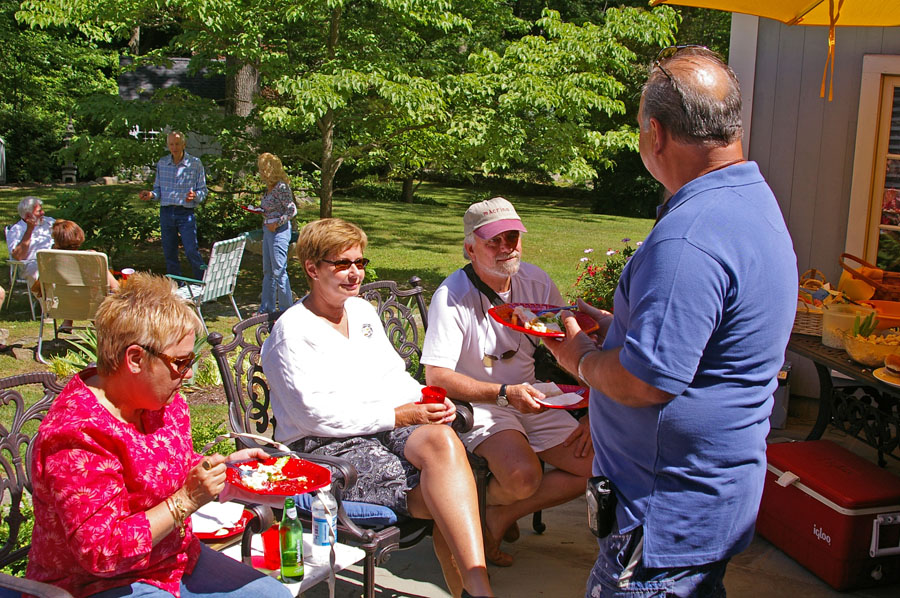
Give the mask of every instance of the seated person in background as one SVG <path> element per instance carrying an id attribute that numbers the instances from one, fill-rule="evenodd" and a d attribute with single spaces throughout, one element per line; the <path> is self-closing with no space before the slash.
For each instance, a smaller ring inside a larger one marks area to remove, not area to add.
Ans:
<path id="1" fill-rule="evenodd" d="M 226 462 L 267 457 L 261 449 L 245 449 L 226 456 L 202 456 L 193 450 L 188 405 L 178 391 L 184 379 L 192 377 L 194 337 L 203 327 L 193 310 L 174 293 L 175 284 L 162 277 L 138 273 L 100 305 L 95 322 L 97 337 L 97 365 L 74 376 L 51 406 L 35 438 L 32 466 L 34 528 L 26 577 L 60 586 L 77 597 L 105 598 L 132 596 L 156 598 L 215 596 L 225 598 L 290 597 L 290 593 L 282 583 L 202 544 L 192 532 L 190 515 L 221 492 L 226 480 Z"/>
<path id="2" fill-rule="evenodd" d="M 42 205 L 42 200 L 34 196 L 26 196 L 19 203 L 17 209 L 21 219 L 13 225 L 7 228 L 6 237 L 10 258 L 25 262 L 24 273 L 29 282 L 27 287 L 31 288 L 37 279 L 37 271 L 36 254 L 38 250 L 51 248 L 52 243 L 51 230 L 54 219 L 45 215 Z"/>
<path id="3" fill-rule="evenodd" d="M 500 550 L 500 540 L 514 541 L 518 536 L 517 520 L 527 514 L 568 501 L 584 493 L 593 457 L 586 417 L 580 423 L 562 410 L 548 410 L 535 400 L 545 396 L 531 385 L 536 381 L 534 356 L 538 342 L 496 322 L 487 314 L 493 303 L 476 285 L 477 280 L 482 288 L 499 296 L 503 301 L 563 305 L 561 294 L 548 275 L 536 266 L 521 261 L 524 225 L 510 202 L 500 196 L 470 205 L 464 216 L 464 255 L 472 264 L 451 274 L 434 293 L 428 315 L 429 322 L 422 357 L 428 383 L 446 388 L 449 396 L 473 403 L 475 421 L 473 429 L 462 437 L 469 450 L 486 459 L 492 474 L 487 489 L 485 548 L 487 559 L 497 566 L 511 566 L 512 556 Z M 541 460 L 555 467 L 542 476 Z"/>
<path id="4" fill-rule="evenodd" d="M 53 249 L 68 250 L 79 250 L 85 238 L 84 232 L 78 224 L 72 221 L 63 219 L 59 219 L 54 222 L 51 228 L 51 234 L 53 242 Z M 114 292 L 119 288 L 119 284 L 111 272 L 107 271 L 107 282 L 110 292 Z M 60 327 L 60 332 L 70 332 L 73 324 L 72 320 L 64 320 Z M 41 297 L 40 283 L 37 279 L 31 287 L 32 293 Z"/>
<path id="5" fill-rule="evenodd" d="M 271 388 L 272 411 L 278 423 L 273 437 L 295 450 L 315 454 L 339 456 L 353 463 L 360 477 L 342 499 L 384 505 L 403 515 L 434 520 L 434 547 L 453 598 L 469 596 L 493 596 L 487 575 L 475 485 L 464 448 L 449 424 L 455 417 L 455 406 L 449 399 L 440 404 L 417 404 L 423 387 L 406 372 L 404 363 L 387 338 L 377 312 L 370 303 L 358 297 L 368 261 L 362 256 L 368 240 L 364 232 L 353 224 L 334 218 L 310 222 L 301 231 L 296 250 L 311 292 L 287 310 L 276 323 L 261 350 L 261 361 Z"/>
<path id="6" fill-rule="evenodd" d="M 84 230 L 76 223 L 69 220 L 60 219 L 55 221 L 51 228 L 51 233 L 53 241 L 53 249 L 68 250 L 80 250 L 85 238 Z M 107 271 L 107 281 L 110 292 L 116 291 L 119 287 L 119 283 L 111 272 Z"/>

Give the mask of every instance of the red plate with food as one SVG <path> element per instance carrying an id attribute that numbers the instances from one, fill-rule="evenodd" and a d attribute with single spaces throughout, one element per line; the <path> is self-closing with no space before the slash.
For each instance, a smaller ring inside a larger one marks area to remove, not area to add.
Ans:
<path id="1" fill-rule="evenodd" d="M 537 402 L 548 408 L 573 410 L 587 407 L 589 400 L 589 389 L 583 386 L 548 383 L 535 383 L 533 386 L 545 394 L 545 399 L 538 399 Z"/>
<path id="2" fill-rule="evenodd" d="M 253 517 L 253 513 L 244 509 L 240 518 L 233 526 L 220 528 L 214 532 L 193 532 L 198 539 L 210 541 L 218 541 L 232 537 L 243 532 L 247 524 Z"/>
<path id="3" fill-rule="evenodd" d="M 554 309 L 560 307 L 548 304 L 520 303 L 508 303 L 489 308 L 489 314 L 498 322 L 517 331 L 534 336 L 552 338 L 561 338 L 565 336 L 564 327 L 559 319 L 559 311 L 543 314 L 539 314 L 543 310 Z M 589 333 L 598 329 L 600 325 L 592 318 L 581 311 L 573 311 L 574 316 L 584 332 Z"/>
<path id="4" fill-rule="evenodd" d="M 255 494 L 288 496 L 310 492 L 331 483 L 331 472 L 324 467 L 302 459 L 286 456 L 282 456 L 259 460 L 249 460 L 230 463 L 226 471 L 226 481 L 236 486 Z"/>
<path id="5" fill-rule="evenodd" d="M 246 211 L 254 213 L 259 214 L 265 213 L 264 212 L 264 210 L 260 207 L 248 205 L 244 206 L 240 206 Z"/>

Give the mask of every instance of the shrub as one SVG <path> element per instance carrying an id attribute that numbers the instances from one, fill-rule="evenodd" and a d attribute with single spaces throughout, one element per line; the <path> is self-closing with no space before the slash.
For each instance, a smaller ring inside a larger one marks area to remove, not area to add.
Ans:
<path id="1" fill-rule="evenodd" d="M 62 147 L 62 135 L 65 124 L 58 121 L 52 116 L 37 114 L 26 110 L 25 114 L 9 109 L 0 110 L 0 135 L 6 140 L 7 180 L 11 182 L 50 182 L 61 178 L 60 166 L 54 154 Z"/>
<path id="2" fill-rule="evenodd" d="M 129 187 L 118 186 L 112 187 L 92 186 L 80 188 L 64 196 L 60 202 L 60 206 L 52 215 L 56 218 L 65 218 L 78 223 L 85 232 L 84 248 L 102 251 L 107 254 L 111 262 L 124 252 L 131 250 L 138 243 L 143 243 L 155 233 L 158 234 L 158 215 L 155 209 L 155 204 L 138 200 L 136 190 Z"/>
<path id="3" fill-rule="evenodd" d="M 18 534 L 17 541 L 13 550 L 20 548 L 30 544 L 34 523 L 34 517 L 33 506 L 29 496 L 24 494 L 20 503 L 20 509 L 23 516 L 24 520 Z M 2 516 L 2 523 L 0 523 L 0 545 L 6 542 L 9 536 L 9 528 L 7 519 L 11 506 L 7 504 L 0 507 L 0 516 Z M 24 577 L 27 562 L 26 558 L 3 567 L 0 572 L 19 577 Z"/>
<path id="4" fill-rule="evenodd" d="M 233 238 L 244 232 L 260 229 L 263 223 L 260 215 L 245 211 L 242 207 L 250 204 L 257 205 L 259 199 L 242 193 L 210 193 L 206 200 L 200 204 L 196 210 L 198 237 L 202 246 L 210 246 L 217 241 Z"/>
<path id="5" fill-rule="evenodd" d="M 636 249 L 629 244 L 630 239 L 626 238 L 622 240 L 624 247 L 621 251 L 610 248 L 606 252 L 606 262 L 602 265 L 596 264 L 590 255 L 595 251 L 589 248 L 585 250 L 586 256 L 581 258 L 581 271 L 574 285 L 574 290 L 569 297 L 571 301 L 579 298 L 596 307 L 607 310 L 612 311 L 615 291 L 623 269 Z M 642 244 L 638 241 L 637 246 Z"/>

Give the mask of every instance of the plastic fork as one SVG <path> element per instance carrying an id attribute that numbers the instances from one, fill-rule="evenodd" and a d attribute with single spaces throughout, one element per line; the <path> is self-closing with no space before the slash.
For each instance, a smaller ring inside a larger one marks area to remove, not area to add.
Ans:
<path id="1" fill-rule="evenodd" d="M 538 316 L 548 313 L 555 313 L 564 310 L 577 311 L 577 305 L 569 305 L 565 306 L 562 306 L 551 308 L 546 309 L 538 311 L 535 315 Z"/>

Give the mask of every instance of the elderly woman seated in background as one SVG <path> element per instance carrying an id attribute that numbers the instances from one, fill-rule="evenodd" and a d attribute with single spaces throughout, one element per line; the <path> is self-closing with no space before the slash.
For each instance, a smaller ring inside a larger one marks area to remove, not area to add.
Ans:
<path id="1" fill-rule="evenodd" d="M 77 597 L 94 596 L 191 597 L 215 593 L 215 597 L 246 598 L 291 595 L 281 583 L 205 546 L 193 535 L 189 515 L 220 493 L 225 483 L 226 461 L 266 457 L 260 449 L 240 450 L 227 458 L 219 455 L 204 457 L 193 451 L 188 406 L 178 391 L 184 380 L 192 375 L 194 336 L 203 327 L 192 309 L 173 293 L 174 284 L 165 278 L 138 273 L 100 305 L 95 322 L 98 340 L 97 365 L 74 376 L 49 409 L 36 437 L 32 465 L 34 528 L 26 577 L 57 585 Z"/>
<path id="2" fill-rule="evenodd" d="M 434 546 L 452 596 L 492 596 L 485 563 L 475 485 L 463 445 L 448 424 L 455 418 L 455 407 L 449 399 L 440 404 L 419 404 L 422 386 L 405 371 L 405 365 L 388 340 L 376 311 L 370 303 L 358 297 L 368 260 L 363 257 L 368 238 L 359 227 L 339 219 L 322 219 L 306 225 L 300 232 L 297 254 L 312 290 L 279 318 L 262 349 L 261 359 L 271 388 L 272 412 L 278 422 L 274 438 L 301 452 L 340 456 L 356 466 L 360 479 L 342 498 L 387 506 L 396 512 L 418 518 L 434 519 Z"/>

